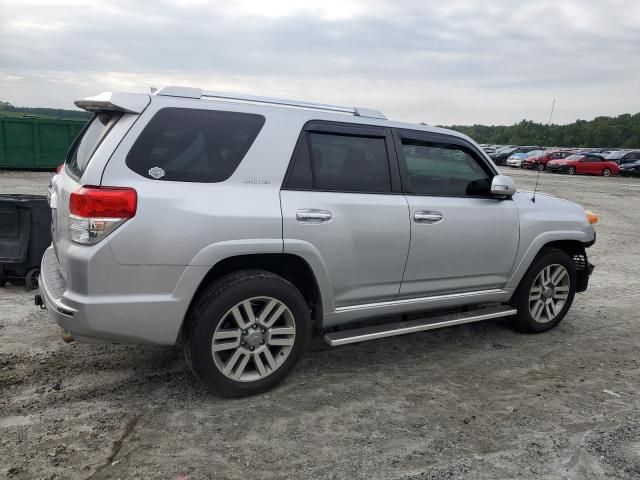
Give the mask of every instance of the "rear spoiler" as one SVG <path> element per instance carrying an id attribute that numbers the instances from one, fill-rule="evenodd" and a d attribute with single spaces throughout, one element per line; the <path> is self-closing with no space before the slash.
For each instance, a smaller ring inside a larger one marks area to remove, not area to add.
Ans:
<path id="1" fill-rule="evenodd" d="M 147 94 L 131 93 L 104 92 L 98 95 L 81 99 L 74 102 L 77 107 L 91 112 L 108 110 L 113 111 L 119 111 L 127 113 L 134 113 L 138 114 L 143 112 L 150 103 L 150 96 Z"/>

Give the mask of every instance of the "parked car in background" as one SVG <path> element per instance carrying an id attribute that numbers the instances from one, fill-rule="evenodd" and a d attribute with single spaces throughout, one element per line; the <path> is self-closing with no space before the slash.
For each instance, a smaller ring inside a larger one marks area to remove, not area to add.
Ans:
<path id="1" fill-rule="evenodd" d="M 510 156 L 507 160 L 506 165 L 517 168 L 521 168 L 523 163 L 529 158 L 539 156 L 543 154 L 545 150 L 533 150 L 527 153 L 517 153 Z"/>
<path id="2" fill-rule="evenodd" d="M 628 164 L 633 163 L 640 159 L 640 151 L 626 151 L 621 157 L 616 160 L 613 160 L 621 166 L 625 164 Z"/>
<path id="3" fill-rule="evenodd" d="M 493 161 L 498 165 L 505 165 L 508 158 L 512 155 L 518 153 L 527 153 L 531 151 L 542 149 L 538 146 L 522 146 L 520 147 L 511 147 L 498 151 L 494 154 L 490 156 Z"/>
<path id="4" fill-rule="evenodd" d="M 554 173 L 566 173 L 571 175 L 578 174 L 586 174 L 607 176 L 617 175 L 619 171 L 619 167 L 615 162 L 606 160 L 601 155 L 586 153 L 588 154 L 575 154 L 561 160 L 552 160 L 547 163 L 547 168 Z"/>
<path id="5" fill-rule="evenodd" d="M 584 148 L 579 150 L 577 153 L 581 154 L 588 153 L 600 155 L 605 156 L 601 154 L 606 151 L 607 151 L 607 149 L 601 148 L 594 148 L 590 147 L 588 148 Z"/>
<path id="6" fill-rule="evenodd" d="M 528 154 L 524 153 L 520 152 L 521 153 L 515 153 L 508 157 L 506 161 L 506 165 L 511 167 L 520 168 L 522 163 L 526 158 Z"/>
<path id="7" fill-rule="evenodd" d="M 635 160 L 634 162 L 624 163 L 619 166 L 619 174 L 626 176 L 640 176 L 640 160 Z"/>
<path id="8" fill-rule="evenodd" d="M 574 154 L 574 151 L 564 150 L 550 150 L 538 155 L 529 155 L 522 163 L 522 168 L 533 169 L 541 171 L 545 170 L 548 162 L 552 160 L 562 160 Z"/>
<path id="9" fill-rule="evenodd" d="M 614 161 L 619 164 L 619 160 L 626 155 L 629 151 L 627 150 L 615 150 L 617 151 L 612 151 L 604 155 L 605 159 Z"/>

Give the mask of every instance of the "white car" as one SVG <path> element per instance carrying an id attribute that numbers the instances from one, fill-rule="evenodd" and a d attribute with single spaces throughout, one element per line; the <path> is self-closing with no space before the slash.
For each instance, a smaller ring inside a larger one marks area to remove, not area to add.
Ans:
<path id="1" fill-rule="evenodd" d="M 519 153 L 520 154 L 514 154 L 507 158 L 506 165 L 511 167 L 520 168 L 521 168 L 523 159 L 527 157 L 523 154 Z"/>

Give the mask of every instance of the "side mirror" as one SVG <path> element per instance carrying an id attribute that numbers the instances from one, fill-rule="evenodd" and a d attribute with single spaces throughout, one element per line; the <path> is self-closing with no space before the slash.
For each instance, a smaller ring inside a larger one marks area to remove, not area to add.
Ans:
<path id="1" fill-rule="evenodd" d="M 509 197 L 516 193 L 516 187 L 514 182 L 512 178 L 508 176 L 502 175 L 497 175 L 493 177 L 491 184 L 491 189 L 490 191 L 492 195 L 504 197 Z"/>

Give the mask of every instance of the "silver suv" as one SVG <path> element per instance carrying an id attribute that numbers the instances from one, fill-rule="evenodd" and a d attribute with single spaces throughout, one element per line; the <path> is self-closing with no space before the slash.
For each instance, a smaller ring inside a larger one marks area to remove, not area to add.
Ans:
<path id="1" fill-rule="evenodd" d="M 181 344 L 194 374 L 211 390 L 228 395 L 251 395 L 271 388 L 291 371 L 315 331 L 333 346 L 507 316 L 519 331 L 540 332 L 555 327 L 567 313 L 577 292 L 585 291 L 591 271 L 584 249 L 595 242 L 594 218 L 579 205 L 545 195 L 517 192 L 511 179 L 500 174 L 484 152 L 468 137 L 445 129 L 390 121 L 375 110 L 204 91 L 183 87 L 167 87 L 150 94 L 106 93 L 77 101 L 76 105 L 96 114 L 73 144 L 63 169 L 52 180 L 49 194 L 53 215 L 53 244 L 42 259 L 41 297 L 55 321 L 75 340 L 168 345 Z"/>

